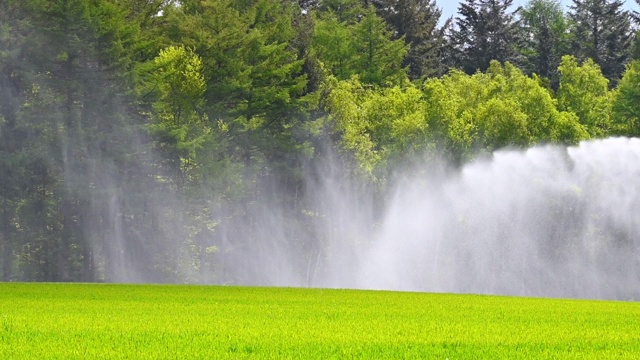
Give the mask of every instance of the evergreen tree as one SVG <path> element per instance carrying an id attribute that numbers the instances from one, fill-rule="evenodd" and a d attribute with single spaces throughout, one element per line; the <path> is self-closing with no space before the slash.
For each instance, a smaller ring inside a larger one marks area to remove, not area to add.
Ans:
<path id="1" fill-rule="evenodd" d="M 34 2 L 33 21 L 42 31 L 37 38 L 38 46 L 33 48 L 32 56 L 36 73 L 33 86 L 39 90 L 28 95 L 27 101 L 31 106 L 24 110 L 23 115 L 39 133 L 42 152 L 33 155 L 39 160 L 33 168 L 33 180 L 39 179 L 43 196 L 34 199 L 36 204 L 45 204 L 42 225 L 48 227 L 46 249 L 51 253 L 38 260 L 37 271 L 45 278 L 60 280 L 77 279 L 96 280 L 98 257 L 105 259 L 104 276 L 111 279 L 124 260 L 115 247 L 114 237 L 126 237 L 131 230 L 114 213 L 130 214 L 140 209 L 132 208 L 115 209 L 120 189 L 126 188 L 129 174 L 138 172 L 137 163 L 129 160 L 136 157 L 131 145 L 135 136 L 135 122 L 123 116 L 127 101 L 127 76 L 133 51 L 128 46 L 136 42 L 137 26 L 126 20 L 124 11 L 111 2 L 98 2 L 81 0 Z M 71 267 L 71 258 L 82 264 L 81 269 Z"/>
<path id="2" fill-rule="evenodd" d="M 351 29 L 347 24 L 339 22 L 337 18 L 332 14 L 328 14 L 324 18 L 317 21 L 313 38 L 313 50 L 316 56 L 326 69 L 339 79 L 349 79 L 356 71 L 354 63 L 356 49 L 353 45 L 353 40 L 351 34 Z"/>
<path id="3" fill-rule="evenodd" d="M 0 3 L 0 280 L 5 281 L 10 281 L 14 279 L 14 266 L 18 245 L 18 234 L 15 224 L 16 211 L 24 193 L 21 186 L 25 181 L 23 167 L 24 155 L 27 151 L 27 143 L 28 133 L 20 122 L 19 115 L 22 94 L 28 86 L 26 79 L 23 52 L 28 37 L 32 36 L 31 27 L 24 14 L 25 10 L 19 1 L 7 0 Z"/>
<path id="4" fill-rule="evenodd" d="M 633 36 L 631 48 L 631 53 L 630 58 L 634 60 L 640 59 L 640 28 L 638 27 L 640 24 L 640 12 L 633 10 L 629 12 L 632 22 L 632 28 Z M 636 4 L 640 5 L 640 0 L 635 0 Z"/>
<path id="5" fill-rule="evenodd" d="M 520 61 L 517 50 L 519 45 L 518 26 L 515 17 L 515 12 L 509 12 L 509 8 L 512 6 L 513 0 L 466 0 L 460 4 L 458 11 L 459 16 L 455 20 L 454 27 L 449 37 L 450 47 L 450 61 L 454 67 L 458 68 L 469 74 L 486 70 L 493 59 L 503 63 L 507 61 L 518 65 Z"/>
<path id="6" fill-rule="evenodd" d="M 320 14 L 316 26 L 313 42 L 313 49 L 318 59 L 330 73 L 340 80 L 345 80 L 357 74 L 366 83 L 373 84 L 398 83 L 406 80 L 406 70 L 402 65 L 408 47 L 402 38 L 393 41 L 393 35 L 386 27 L 384 20 L 377 16 L 373 7 L 365 9 L 359 8 L 359 15 L 355 16 L 344 21 L 340 21 L 333 10 Z"/>
<path id="7" fill-rule="evenodd" d="M 372 6 L 365 10 L 362 18 L 353 28 L 353 35 L 354 45 L 356 52 L 356 59 L 355 66 L 362 78 L 363 82 L 381 84 L 387 82 L 397 83 L 402 82 L 406 76 L 406 72 L 402 65 L 403 59 L 407 52 L 407 47 L 401 39 L 395 41 L 391 40 L 392 36 L 386 28 L 386 25 L 383 19 L 377 16 Z"/>
<path id="8" fill-rule="evenodd" d="M 404 61 L 404 65 L 408 66 L 410 78 L 415 79 L 425 76 L 435 76 L 443 74 L 445 70 L 443 63 L 443 50 L 445 42 L 444 31 L 449 25 L 449 19 L 440 27 L 439 22 L 443 11 L 437 7 L 436 0 L 378 0 L 372 2 L 375 6 L 378 14 L 386 21 L 393 31 L 395 39 L 404 37 L 406 43 L 410 45 L 408 53 Z"/>
<path id="9" fill-rule="evenodd" d="M 224 135 L 215 155 L 211 153 L 212 165 L 223 158 L 244 165 L 244 182 L 258 184 L 256 176 L 262 176 L 266 179 L 274 175 L 274 168 L 278 168 L 283 178 L 295 170 L 300 152 L 306 151 L 308 145 L 297 136 L 304 133 L 305 103 L 304 95 L 307 90 L 307 78 L 303 71 L 304 55 L 294 42 L 299 40 L 294 23 L 301 10 L 291 3 L 272 0 L 261 0 L 238 2 L 227 0 L 184 1 L 167 12 L 168 23 L 167 34 L 173 44 L 192 48 L 202 61 L 202 72 L 206 85 L 202 109 L 207 116 L 206 124 L 209 128 L 222 130 Z M 226 171 L 220 168 L 220 174 Z"/>
<path id="10" fill-rule="evenodd" d="M 573 23 L 571 28 L 572 40 L 572 52 L 579 59 L 583 61 L 590 58 L 599 65 L 604 76 L 610 80 L 610 86 L 615 86 L 620 78 L 630 57 L 633 36 L 630 22 L 631 18 L 629 12 L 623 9 L 624 2 L 620 0 L 573 0 L 573 4 L 570 9 L 569 16 Z"/>
<path id="11" fill-rule="evenodd" d="M 146 232 L 143 223 L 148 217 L 138 198 L 143 193 L 140 189 L 151 184 L 141 180 L 150 161 L 142 160 L 135 144 L 141 136 L 130 96 L 133 63 L 147 55 L 147 40 L 139 36 L 141 30 L 152 25 L 142 26 L 143 13 L 156 18 L 158 9 L 146 11 L 141 7 L 130 8 L 125 5 L 146 3 L 133 0 L 128 2 L 69 0 L 65 1 L 9 1 L 0 3 L 0 92 L 3 96 L 0 102 L 0 165 L 2 169 L 0 195 L 2 204 L 0 238 L 6 239 L 9 246 L 2 246 L 3 278 L 12 280 L 89 281 L 112 278 L 126 262 L 136 261 L 140 270 L 149 270 L 152 256 L 123 255 L 118 248 L 122 241 L 152 248 L 146 235 L 158 240 L 157 233 Z M 123 193 L 135 194 L 125 201 Z"/>
<path id="12" fill-rule="evenodd" d="M 350 25 L 358 21 L 363 9 L 363 3 L 366 7 L 366 2 L 362 2 L 361 0 L 323 0 L 319 2 L 318 12 L 322 13 L 332 13 L 340 23 L 344 22 Z"/>
<path id="13" fill-rule="evenodd" d="M 536 74 L 549 80 L 553 88 L 557 90 L 558 82 L 558 74 L 557 69 L 560 64 L 561 57 L 569 52 L 568 23 L 559 0 L 530 0 L 520 12 L 521 23 L 524 34 L 524 47 L 522 51 L 525 58 L 523 66 L 526 72 Z"/>

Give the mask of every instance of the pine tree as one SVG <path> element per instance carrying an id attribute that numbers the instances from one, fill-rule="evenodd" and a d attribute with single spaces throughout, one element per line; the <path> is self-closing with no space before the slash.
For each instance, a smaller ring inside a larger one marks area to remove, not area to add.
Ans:
<path id="1" fill-rule="evenodd" d="M 318 10 L 322 13 L 332 13 L 336 18 L 338 22 L 344 22 L 350 25 L 358 21 L 360 15 L 361 15 L 363 7 L 367 3 L 360 0 L 323 0 L 319 2 Z"/>
<path id="2" fill-rule="evenodd" d="M 115 236 L 134 238 L 130 229 L 118 214 L 143 214 L 139 206 L 132 205 L 115 208 L 117 193 L 125 188 L 140 185 L 140 180 L 132 181 L 133 174 L 141 172 L 133 144 L 140 134 L 129 97 L 132 62 L 143 54 L 144 47 L 137 35 L 141 23 L 134 21 L 129 8 L 119 8 L 120 2 L 79 0 L 51 1 L 0 1 L 0 34 L 0 39 L 0 123 L 0 163 L 2 188 L 11 192 L 12 197 L 3 202 L 0 220 L 9 227 L 4 236 L 13 245 L 2 249 L 7 261 L 3 263 L 3 277 L 13 279 L 63 281 L 75 280 L 93 281 L 98 279 L 97 263 L 109 268 L 114 264 L 105 260 L 107 251 Z M 11 265 L 11 257 L 25 259 L 18 264 Z M 12 20 L 5 23 L 3 16 L 7 16 Z M 114 235 L 116 226 L 120 235 Z"/>
<path id="3" fill-rule="evenodd" d="M 377 15 L 374 8 L 371 6 L 366 9 L 358 7 L 358 11 L 344 21 L 340 21 L 334 10 L 328 10 L 319 14 L 313 41 L 313 49 L 319 60 L 331 74 L 341 80 L 345 80 L 356 74 L 366 83 L 373 84 L 400 83 L 406 78 L 406 70 L 403 66 L 403 60 L 407 52 L 408 47 L 402 38 L 393 40 L 393 34 L 387 29 L 385 21 Z"/>
<path id="4" fill-rule="evenodd" d="M 518 25 L 515 18 L 515 12 L 508 12 L 514 0 L 467 0 L 459 5 L 458 16 L 455 20 L 454 28 L 449 38 L 451 49 L 450 60 L 454 66 L 470 74 L 474 73 L 479 70 L 484 72 L 489 66 L 492 59 L 503 63 L 508 61 L 516 64 L 520 63 L 517 49 L 519 41 L 518 30 Z"/>
<path id="5" fill-rule="evenodd" d="M 381 84 L 385 82 L 400 83 L 406 76 L 405 70 L 402 66 L 402 61 L 407 51 L 407 47 L 402 40 L 391 41 L 391 35 L 386 28 L 384 20 L 376 15 L 373 7 L 369 7 L 364 13 L 361 21 L 354 26 L 353 33 L 354 42 L 356 53 L 356 60 L 355 65 L 361 75 L 362 79 L 365 83 L 374 83 Z"/>
<path id="6" fill-rule="evenodd" d="M 21 94 L 28 86 L 24 78 L 26 72 L 22 49 L 31 33 L 29 24 L 24 15 L 24 9 L 17 0 L 0 1 L 0 281 L 10 281 L 14 279 L 14 268 L 16 248 L 20 245 L 18 241 L 18 234 L 15 224 L 16 211 L 24 193 L 21 190 L 25 181 L 23 168 L 24 155 L 28 149 L 26 129 L 19 122 L 19 112 L 21 105 Z"/>
<path id="7" fill-rule="evenodd" d="M 631 55 L 631 49 L 633 37 L 630 24 L 631 20 L 629 12 L 623 9 L 624 2 L 620 0 L 573 0 L 573 4 L 570 9 L 569 16 L 574 24 L 571 30 L 572 38 L 572 52 L 581 60 L 591 59 L 600 66 L 603 74 L 610 82 L 610 86 L 615 86 L 620 78 Z"/>
<path id="8" fill-rule="evenodd" d="M 562 6 L 558 0 L 530 0 L 520 12 L 522 28 L 526 35 L 522 52 L 525 57 L 523 67 L 527 73 L 534 73 L 549 80 L 553 88 L 557 89 L 558 83 L 558 68 L 562 56 L 568 53 L 569 49 L 568 30 L 568 22 L 562 10 Z"/>
<path id="9" fill-rule="evenodd" d="M 377 14 L 383 18 L 394 32 L 394 39 L 404 38 L 405 42 L 411 46 L 404 61 L 404 65 L 409 67 L 409 77 L 415 79 L 425 76 L 434 76 L 441 75 L 446 70 L 443 66 L 443 48 L 445 43 L 444 32 L 449 25 L 449 19 L 440 27 L 439 22 L 443 11 L 437 7 L 435 0 L 378 0 L 372 2 L 376 8 Z"/>

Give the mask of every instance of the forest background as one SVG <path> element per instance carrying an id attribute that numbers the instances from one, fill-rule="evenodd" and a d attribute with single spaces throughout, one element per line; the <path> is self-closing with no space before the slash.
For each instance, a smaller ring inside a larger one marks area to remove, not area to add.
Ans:
<path id="1" fill-rule="evenodd" d="M 280 237 L 301 270 L 309 272 L 328 251 L 324 234 L 309 231 L 331 211 L 320 205 L 313 185 L 337 164 L 344 170 L 339 182 L 357 184 L 381 204 L 396 169 L 429 159 L 458 166 L 500 148 L 523 148 L 538 144 L 573 144 L 592 138 L 640 135 L 640 64 L 639 13 L 626 11 L 622 0 L 574 0 L 567 11 L 557 0 L 533 0 L 514 10 L 511 0 L 467 0 L 460 3 L 456 17 L 445 20 L 436 1 L 422 0 L 241 0 L 1 0 L 0 5 L 0 275 L 1 281 L 130 281 L 271 284 L 259 271 L 274 265 L 264 254 L 265 214 L 277 212 Z"/>

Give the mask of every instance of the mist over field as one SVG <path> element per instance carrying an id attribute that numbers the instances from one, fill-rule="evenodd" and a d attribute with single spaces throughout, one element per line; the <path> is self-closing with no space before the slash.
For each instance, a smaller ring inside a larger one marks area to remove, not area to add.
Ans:
<path id="1" fill-rule="evenodd" d="M 383 194 L 348 178 L 337 163 L 325 161 L 305 183 L 306 203 L 296 208 L 287 207 L 277 200 L 283 197 L 276 188 L 267 188 L 242 204 L 231 204 L 242 215 L 222 207 L 210 233 L 198 241 L 208 244 L 207 268 L 198 270 L 198 282 L 223 284 L 351 288 L 578 298 L 638 299 L 640 279 L 636 270 L 640 267 L 638 231 L 640 223 L 636 215 L 640 209 L 640 185 L 635 181 L 640 174 L 640 139 L 612 138 L 585 142 L 573 147 L 544 146 L 523 150 L 502 150 L 457 168 L 431 162 L 397 172 Z M 151 249 L 130 244 L 125 236 L 119 236 L 118 223 L 114 223 L 113 237 L 109 239 L 109 259 L 120 265 L 108 281 L 140 282 L 163 280 L 153 273 L 140 273 L 140 266 L 151 253 Z M 177 238 L 176 243 L 152 251 L 189 259 L 195 255 Z M 179 217 L 164 220 L 167 231 L 185 228 L 186 224 Z M 184 269 L 184 277 L 174 281 L 189 280 L 189 272 Z"/>
<path id="2" fill-rule="evenodd" d="M 619 138 L 580 143 L 577 147 L 538 147 L 523 151 L 498 151 L 488 159 L 472 162 L 450 176 L 432 181 L 410 174 L 396 185 L 395 195 L 387 205 L 385 215 L 359 270 L 361 286 L 392 289 L 555 297 L 579 297 L 629 299 L 638 298 L 639 241 L 637 237 L 640 188 L 635 180 L 640 174 L 640 140 Z"/>
<path id="3" fill-rule="evenodd" d="M 610 0 L 580 2 L 569 8 L 554 0 L 530 0 L 525 8 L 513 13 L 513 1 L 464 1 L 456 18 L 449 23 L 437 1 L 355 0 L 316 1 L 146 0 L 0 0 L 0 281 L 224 284 L 375 289 L 639 300 L 640 248 L 638 241 L 640 101 L 640 41 L 637 36 L 638 16 L 621 2 Z"/>
<path id="4" fill-rule="evenodd" d="M 501 294 L 531 296 L 631 299 L 638 297 L 639 242 L 636 235 L 639 229 L 640 186 L 635 180 L 640 174 L 640 139 L 613 138 L 582 143 L 574 147 L 544 146 L 521 151 L 500 151 L 456 169 L 425 164 L 423 168 L 407 170 L 397 174 L 385 199 L 376 202 L 369 190 L 344 182 L 337 173 L 329 171 L 308 190 L 314 194 L 314 201 L 309 206 L 309 227 L 300 235 L 287 229 L 287 220 L 282 211 L 270 204 L 256 203 L 263 213 L 261 232 L 251 239 L 256 248 L 238 257 L 246 260 L 226 262 L 229 271 L 248 284 L 337 287 L 422 291 Z M 227 230 L 222 240 L 231 245 L 242 236 L 242 232 Z M 308 250 L 305 255 L 297 253 L 299 245 Z"/>

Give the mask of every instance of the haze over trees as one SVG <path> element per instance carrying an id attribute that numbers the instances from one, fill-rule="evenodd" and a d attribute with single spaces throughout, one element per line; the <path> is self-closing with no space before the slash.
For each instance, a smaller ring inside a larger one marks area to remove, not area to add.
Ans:
<path id="1" fill-rule="evenodd" d="M 465 0 L 454 19 L 443 20 L 436 0 L 331 0 L 321 1 L 247 0 L 2 0 L 0 8 L 0 280 L 73 281 L 240 282 L 257 274 L 230 271 L 228 264 L 251 261 L 269 267 L 261 237 L 267 213 L 287 220 L 280 251 L 293 251 L 300 259 L 300 266 L 312 269 L 320 255 L 324 240 L 310 237 L 309 224 L 323 218 L 322 208 L 313 208 L 312 183 L 320 165 L 334 158 L 349 169 L 348 176 L 381 193 L 396 166 L 418 158 L 445 158 L 458 165 L 496 149 L 548 143 L 574 144 L 584 139 L 640 135 L 640 62 L 637 58 L 637 15 L 626 12 L 619 0 L 574 0 L 568 13 L 554 0 L 532 0 L 523 8 L 513 9 L 511 0 Z"/>

